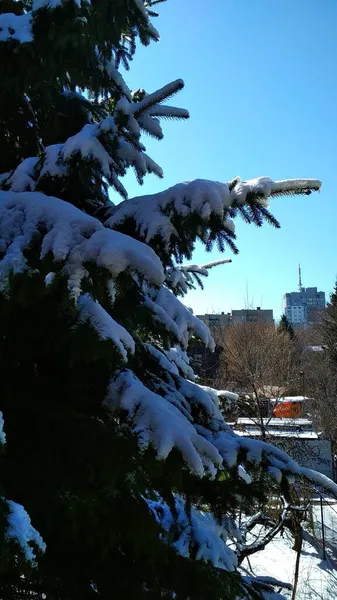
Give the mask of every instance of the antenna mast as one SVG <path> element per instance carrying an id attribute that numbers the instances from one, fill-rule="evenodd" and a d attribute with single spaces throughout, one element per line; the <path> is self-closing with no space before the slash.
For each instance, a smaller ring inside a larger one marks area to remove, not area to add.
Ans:
<path id="1" fill-rule="evenodd" d="M 299 275 L 299 292 L 302 292 L 303 290 L 301 275 L 301 267 L 299 263 L 298 273 Z"/>

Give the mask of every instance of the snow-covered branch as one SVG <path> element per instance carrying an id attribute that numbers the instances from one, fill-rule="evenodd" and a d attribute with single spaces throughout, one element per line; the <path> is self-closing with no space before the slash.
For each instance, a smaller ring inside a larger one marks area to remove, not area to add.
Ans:
<path id="1" fill-rule="evenodd" d="M 126 199 L 127 193 L 120 180 L 126 173 L 128 168 L 133 167 L 140 184 L 147 173 L 153 173 L 160 177 L 164 176 L 161 167 L 146 154 L 144 145 L 140 141 L 142 130 L 149 133 L 158 132 L 160 126 L 157 116 L 152 117 L 150 113 L 157 105 L 182 87 L 183 83 L 178 80 L 151 94 L 146 95 L 145 99 L 135 102 L 124 96 L 117 102 L 112 116 L 107 116 L 98 123 L 94 122 L 88 123 L 76 134 L 68 138 L 65 142 L 45 147 L 41 156 L 27 158 L 13 171 L 0 175 L 0 185 L 2 189 L 14 191 L 40 191 L 48 193 L 51 183 L 55 186 L 60 198 L 68 200 L 65 191 L 68 180 L 77 175 L 77 193 L 80 198 L 84 193 L 85 209 L 89 211 L 91 202 L 91 214 L 98 208 L 103 206 L 108 202 L 107 195 L 103 195 L 101 201 L 96 206 L 90 198 L 94 192 L 93 185 L 100 181 L 102 189 L 108 185 L 112 186 Z M 166 106 L 167 113 L 174 118 L 188 118 L 188 113 L 182 109 Z M 78 164 L 84 161 L 87 167 L 85 176 L 78 177 Z"/>
<path id="2" fill-rule="evenodd" d="M 261 513 L 253 518 L 247 526 L 242 528 L 243 538 L 238 544 L 238 548 L 237 552 L 239 564 L 241 564 L 244 559 L 257 552 L 263 550 L 282 529 L 288 516 L 289 507 L 285 506 L 280 515 L 278 521 L 274 522 L 268 517 Z M 247 533 L 251 532 L 254 527 L 259 524 L 263 526 L 263 534 L 255 541 L 251 543 L 247 543 Z"/>
<path id="3" fill-rule="evenodd" d="M 3 13 L 0 16 L 0 27 L 1 29 L 0 42 L 6 42 L 15 40 L 21 44 L 34 43 L 34 25 L 39 19 L 42 13 L 45 15 L 47 11 L 59 10 L 67 3 L 62 0 L 33 0 L 30 10 L 26 10 L 23 14 Z M 134 6 L 134 24 L 127 34 L 123 36 L 124 43 L 130 42 L 130 49 L 133 49 L 135 39 L 137 34 L 139 34 L 143 43 L 147 44 L 152 40 L 159 40 L 159 34 L 150 21 L 148 11 L 141 0 L 133 0 Z M 76 8 L 74 21 L 82 30 L 89 25 L 89 21 L 92 20 L 95 14 L 91 6 L 91 0 L 71 0 Z"/>
<path id="4" fill-rule="evenodd" d="M 194 335 L 199 339 L 213 352 L 215 348 L 215 343 L 208 327 L 189 310 L 169 289 L 163 286 L 159 290 L 145 285 L 147 292 L 144 303 L 147 308 L 152 312 L 153 318 L 161 324 L 172 337 L 172 344 L 174 341 L 181 344 L 182 348 L 186 350 L 190 340 Z"/>
<path id="5" fill-rule="evenodd" d="M 203 289 L 203 283 L 200 277 L 207 277 L 210 269 L 224 264 L 231 263 L 232 259 L 222 259 L 202 265 L 190 264 L 176 265 L 167 269 L 166 274 L 166 285 L 177 295 L 184 295 L 191 289 L 196 289 L 196 284 Z"/>
<path id="6" fill-rule="evenodd" d="M 126 270 L 140 275 L 156 285 L 160 285 L 165 280 L 161 263 L 151 248 L 131 238 L 105 228 L 98 220 L 86 214 L 67 202 L 35 192 L 16 193 L 12 192 L 0 192 L 0 234 L 2 259 L 0 265 L 0 289 L 7 290 L 9 278 L 13 273 L 36 272 L 36 267 L 29 264 L 27 252 L 33 244 L 39 243 L 38 257 L 41 261 L 50 254 L 54 262 L 55 270 L 67 278 L 69 291 L 76 299 L 82 292 L 82 283 L 88 276 L 87 265 L 91 263 L 106 269 L 113 279 Z"/>
<path id="7" fill-rule="evenodd" d="M 172 254 L 181 263 L 182 256 L 191 259 L 195 240 L 200 239 L 210 250 L 215 240 L 221 249 L 226 242 L 234 248 L 234 224 L 231 218 L 239 212 L 243 213 L 246 220 L 260 225 L 265 218 L 277 225 L 267 209 L 269 198 L 285 193 L 301 194 L 319 190 L 321 183 L 316 180 L 296 180 L 274 181 L 266 176 L 244 182 L 237 178 L 233 182 L 223 183 L 199 179 L 190 182 L 180 183 L 166 190 L 156 194 L 134 198 L 123 202 L 110 210 L 111 214 L 107 213 L 106 225 L 114 229 L 126 231 L 155 248 L 164 261 L 170 262 Z"/>
<path id="8" fill-rule="evenodd" d="M 179 495 L 174 495 L 174 503 L 177 517 L 174 517 L 171 509 L 168 505 L 159 495 L 154 493 L 152 498 L 143 498 L 156 520 L 162 527 L 166 535 L 165 541 L 170 540 L 170 534 L 174 533 L 174 542 L 170 541 L 171 545 L 181 556 L 189 557 L 196 549 L 196 559 L 211 563 L 215 567 L 229 571 L 234 571 L 238 565 L 236 554 L 227 543 L 237 536 L 240 537 L 240 532 L 231 519 L 225 519 L 220 524 L 214 517 L 211 512 L 200 510 L 193 506 L 190 515 L 185 500 Z"/>

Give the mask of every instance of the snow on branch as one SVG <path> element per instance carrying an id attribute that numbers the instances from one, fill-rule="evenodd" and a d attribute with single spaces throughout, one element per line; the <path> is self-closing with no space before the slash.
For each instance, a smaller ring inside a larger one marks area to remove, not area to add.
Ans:
<path id="1" fill-rule="evenodd" d="M 140 115 L 146 113 L 151 109 L 151 115 L 159 116 L 158 112 L 160 103 L 174 95 L 184 87 L 184 83 L 182 79 L 178 79 L 164 86 L 156 91 L 150 94 L 145 94 L 144 98 L 138 102 L 135 107 L 134 114 L 136 118 Z M 189 114 L 188 111 L 181 109 L 173 109 L 179 111 L 177 115 L 181 118 L 188 118 Z M 169 111 L 169 107 L 166 107 L 166 110 Z M 166 115 L 169 116 L 174 116 L 174 112 L 172 115 Z"/>
<path id="2" fill-rule="evenodd" d="M 337 485 L 324 476 L 298 464 L 281 449 L 260 440 L 249 439 L 236 434 L 227 424 L 220 408 L 220 401 L 236 402 L 237 396 L 224 390 L 219 392 L 186 379 L 184 369 L 179 360 L 175 360 L 174 351 L 160 350 L 151 344 L 144 344 L 159 366 L 152 370 L 150 365 L 143 383 L 144 372 L 140 377 L 128 370 L 119 371 L 111 381 L 105 402 L 113 413 L 123 413 L 131 429 L 138 437 L 140 446 L 144 449 L 151 445 L 156 450 L 158 458 L 166 458 L 174 447 L 180 452 L 185 463 L 192 472 L 200 476 L 206 473 L 214 477 L 220 469 L 237 468 L 239 477 L 249 485 L 251 478 L 251 466 L 262 465 L 265 472 L 280 485 L 284 477 L 294 476 L 307 479 L 318 489 L 323 489 L 337 496 Z M 165 370 L 165 375 L 158 379 L 158 374 Z M 176 349 L 177 357 L 181 350 Z"/>
<path id="3" fill-rule="evenodd" d="M 18 15 L 11 13 L 4 13 L 0 14 L 0 42 L 6 42 L 12 40 L 16 40 L 22 44 L 32 42 L 33 38 L 31 27 L 31 13 L 27 12 L 26 14 Z"/>
<path id="4" fill-rule="evenodd" d="M 17 15 L 12 13 L 4 13 L 0 14 L 0 42 L 6 42 L 11 40 L 15 40 L 22 44 L 32 42 L 34 39 L 32 29 L 33 16 L 35 12 L 43 8 L 54 9 L 60 6 L 64 3 L 64 0 L 34 0 L 32 4 L 32 9 L 21 15 Z M 81 5 L 81 0 L 72 0 L 79 8 Z M 83 0 L 84 4 L 86 2 L 90 5 L 90 0 Z"/>
<path id="5" fill-rule="evenodd" d="M 193 381 L 195 379 L 195 375 L 191 366 L 190 365 L 190 360 L 186 352 L 184 351 L 178 346 L 173 347 L 167 350 L 157 348 L 147 342 L 146 347 L 151 354 L 155 357 L 159 364 L 166 372 L 177 376 L 181 374 L 185 377 Z"/>
<path id="6" fill-rule="evenodd" d="M 7 518 L 8 525 L 5 536 L 8 540 L 12 540 L 20 545 L 27 561 L 34 565 L 36 557 L 34 550 L 34 546 L 38 548 L 41 552 L 45 552 L 46 546 L 41 536 L 36 529 L 32 526 L 30 518 L 23 506 L 10 500 L 5 500 L 10 510 L 9 514 Z"/>
<path id="7" fill-rule="evenodd" d="M 126 173 L 129 167 L 134 167 L 139 183 L 142 183 L 145 175 L 152 172 L 159 177 L 163 177 L 163 172 L 160 166 L 146 154 L 144 145 L 140 142 L 142 128 L 148 132 L 158 134 L 159 122 L 157 117 L 152 117 L 149 113 L 157 104 L 182 87 L 182 82 L 174 82 L 155 93 L 146 95 L 144 99 L 137 102 L 126 95 L 120 98 L 116 105 L 112 116 L 108 116 L 98 123 L 88 123 L 77 133 L 69 138 L 63 143 L 45 147 L 42 156 L 26 158 L 12 173 L 4 174 L 0 178 L 2 189 L 16 191 L 44 191 L 45 180 L 58 178 L 65 180 L 77 166 L 78 161 L 86 161 L 88 166 L 87 173 L 88 182 L 83 184 L 86 189 L 90 189 L 91 182 L 93 177 L 101 179 L 113 187 L 126 199 L 127 193 L 120 180 Z M 186 118 L 189 114 L 182 110 L 167 106 L 167 112 L 178 118 Z M 67 187 L 63 181 L 62 190 Z"/>
<path id="8" fill-rule="evenodd" d="M 92 298 L 90 294 L 82 294 L 78 300 L 78 305 L 80 309 L 79 316 L 79 323 L 84 322 L 88 322 L 95 329 L 101 340 L 111 340 L 121 354 L 124 361 L 127 362 L 128 357 L 128 353 L 134 354 L 135 348 L 135 344 L 131 335 L 109 315 L 99 303 Z"/>
<path id="9" fill-rule="evenodd" d="M 181 245 L 181 239 L 184 243 L 184 250 L 177 252 L 187 256 L 191 255 L 194 241 L 197 237 L 208 246 L 215 240 L 221 241 L 219 235 L 225 234 L 229 239 L 234 237 L 234 224 L 230 217 L 235 215 L 237 211 L 245 211 L 245 207 L 250 210 L 243 213 L 246 219 L 260 225 L 264 217 L 277 224 L 267 210 L 269 197 L 287 193 L 299 194 L 319 190 L 320 182 L 316 180 L 296 180 L 274 181 L 266 176 L 244 182 L 237 178 L 229 184 L 198 179 L 190 182 L 178 184 L 160 193 L 134 198 L 123 202 L 111 210 L 111 216 L 106 220 L 106 225 L 115 229 L 123 229 L 124 224 L 132 225 L 135 235 L 148 244 L 155 243 L 160 239 L 160 244 L 168 256 L 175 252 L 176 246 Z M 191 220 L 185 223 L 193 217 L 193 226 Z"/>
<path id="10" fill-rule="evenodd" d="M 113 52 L 109 60 L 103 55 L 99 51 L 97 47 L 96 53 L 98 60 L 98 69 L 106 74 L 113 84 L 120 92 L 123 96 L 129 100 L 131 100 L 132 96 L 131 91 L 128 87 L 122 76 L 118 70 L 116 66 L 116 60 Z"/>
<path id="11" fill-rule="evenodd" d="M 36 184 L 34 177 L 36 167 L 38 163 L 39 159 L 38 157 L 31 157 L 22 161 L 14 172 L 9 174 L 7 178 L 3 180 L 6 188 L 14 192 L 29 191 L 35 190 Z M 53 146 L 49 147 L 53 149 Z"/>
<path id="12" fill-rule="evenodd" d="M 202 265 L 190 264 L 176 265 L 167 269 L 166 274 L 166 285 L 178 295 L 185 295 L 189 289 L 196 289 L 195 282 L 203 289 L 203 284 L 200 277 L 207 277 L 209 273 L 209 270 L 216 266 L 219 266 L 223 264 L 231 263 L 232 259 L 222 259 Z"/>
<path id="13" fill-rule="evenodd" d="M 278 588 L 291 590 L 292 586 L 286 582 L 283 582 L 275 578 L 269 577 L 263 577 L 248 575 L 244 575 L 241 579 L 244 592 L 244 597 L 250 600 L 254 600 L 259 597 L 262 600 L 285 600 L 285 596 L 279 592 L 275 592 L 274 587 Z"/>
<path id="14" fill-rule="evenodd" d="M 31 27 L 33 18 L 42 10 L 53 10 L 58 9 L 67 4 L 70 0 L 33 0 L 31 10 L 22 15 L 18 15 L 11 13 L 3 13 L 0 17 L 0 26 L 1 30 L 0 37 L 0 41 L 7 41 L 11 39 L 15 39 L 21 43 L 32 42 L 33 38 Z M 141 23 L 137 18 L 138 26 L 134 25 L 128 33 L 123 36 L 125 41 L 129 41 L 129 38 L 135 39 L 137 33 L 139 33 L 142 43 L 147 44 L 152 40 L 159 40 L 159 34 L 150 21 L 149 14 L 142 0 L 133 0 L 135 11 L 141 14 Z M 84 5 L 91 6 L 91 0 L 71 0 L 76 5 L 79 11 Z M 83 24 L 87 24 L 87 18 L 83 17 L 77 16 L 77 21 Z"/>
<path id="15" fill-rule="evenodd" d="M 168 288 L 162 286 L 159 290 L 147 288 L 147 293 L 145 299 L 145 304 L 152 312 L 155 319 L 159 321 L 165 328 L 181 345 L 185 350 L 191 338 L 194 336 L 198 337 L 212 352 L 215 347 L 215 343 L 208 327 L 191 312 Z"/>
<path id="16" fill-rule="evenodd" d="M 223 264 L 227 264 L 232 262 L 232 259 L 228 259 L 224 258 L 201 265 L 199 267 L 202 271 L 207 273 L 207 276 L 209 270 L 215 267 Z M 191 271 L 191 265 L 185 265 L 185 268 Z M 193 271 L 196 272 L 195 267 L 195 265 L 192 265 Z"/>
<path id="17" fill-rule="evenodd" d="M 239 398 L 239 394 L 225 390 L 219 390 L 206 386 L 201 385 L 197 384 L 200 388 L 209 394 L 213 401 L 216 406 L 219 406 L 221 401 L 221 408 L 224 408 L 224 406 L 229 409 L 233 404 L 236 404 Z"/>
<path id="18" fill-rule="evenodd" d="M 123 202 L 113 209 L 113 213 L 106 223 L 108 227 L 116 228 L 124 222 L 129 219 L 134 221 L 136 230 L 140 237 L 148 244 L 155 236 L 160 236 L 164 243 L 168 248 L 172 236 L 179 237 L 178 232 L 172 222 L 172 217 L 176 215 L 185 218 L 192 213 L 198 213 L 206 222 L 212 213 L 223 216 L 224 206 L 230 204 L 230 193 L 227 185 L 204 180 L 195 180 L 188 183 L 180 183 L 160 193 L 133 198 Z"/>
<path id="19" fill-rule="evenodd" d="M 168 373 L 175 375 L 179 375 L 179 370 L 175 363 L 169 359 L 166 352 L 157 348 L 150 343 L 146 343 L 145 345 L 147 349 L 150 353 L 156 360 L 159 366 L 163 369 Z"/>
<path id="20" fill-rule="evenodd" d="M 307 179 L 291 179 L 287 180 L 283 180 L 272 182 L 270 196 L 291 195 L 297 195 L 301 194 L 310 195 L 314 191 L 320 191 L 321 187 L 321 183 L 319 180 Z"/>
<path id="21" fill-rule="evenodd" d="M 190 359 L 186 352 L 179 347 L 175 346 L 165 351 L 165 353 L 169 360 L 171 364 L 175 365 L 180 373 L 185 377 L 193 381 L 195 379 L 195 375 L 191 366 L 190 365 Z"/>
<path id="22" fill-rule="evenodd" d="M 161 539 L 168 544 L 180 555 L 187 558 L 191 557 L 211 564 L 216 568 L 232 572 L 240 568 L 242 590 L 244 598 L 263 598 L 267 600 L 284 600 L 284 596 L 275 592 L 273 588 L 292 589 L 291 585 L 276 578 L 264 576 L 254 576 L 241 566 L 235 549 L 242 541 L 242 535 L 240 530 L 232 517 L 215 518 L 210 510 L 202 509 L 195 506 L 187 507 L 185 499 L 178 494 L 173 495 L 173 506 L 169 505 L 158 493 L 153 491 L 149 496 L 143 498 L 154 518 L 162 530 Z"/>
<path id="23" fill-rule="evenodd" d="M 143 0 L 133 0 L 134 3 L 137 8 L 140 12 L 146 25 L 148 32 L 149 35 L 151 39 L 159 40 L 159 34 L 152 24 L 149 19 L 149 16 L 145 5 L 144 4 Z M 143 40 L 143 43 L 148 43 L 149 40 Z"/>
<path id="24" fill-rule="evenodd" d="M 6 435 L 4 429 L 4 421 L 3 414 L 0 410 L 0 444 L 3 444 L 3 446 L 6 442 Z"/>
<path id="25" fill-rule="evenodd" d="M 211 512 L 200 510 L 193 506 L 189 515 L 184 499 L 177 494 L 174 498 L 175 510 L 175 516 L 165 501 L 157 494 L 155 499 L 143 498 L 147 505 L 156 520 L 167 534 L 165 541 L 170 543 L 177 553 L 185 557 L 189 557 L 192 551 L 196 559 L 211 563 L 214 567 L 228 571 L 235 571 L 238 563 L 235 552 L 227 545 L 227 541 L 234 535 L 240 536 L 240 532 L 232 524 L 229 519 L 224 519 L 222 523 L 217 522 Z M 172 541 L 172 534 L 175 539 Z"/>
<path id="26" fill-rule="evenodd" d="M 174 447 L 178 450 L 191 471 L 200 476 L 204 474 L 205 470 L 214 474 L 214 465 L 220 466 L 222 460 L 216 448 L 197 432 L 194 426 L 178 408 L 169 402 L 165 398 L 146 387 L 131 371 L 126 369 L 121 371 L 110 383 L 104 405 L 113 413 L 125 412 L 134 432 L 137 436 L 140 448 L 145 449 L 151 446 L 155 448 L 159 459 L 165 459 Z"/>
<path id="27" fill-rule="evenodd" d="M 50 252 L 54 261 L 62 267 L 62 273 L 67 277 L 69 290 L 74 297 L 81 295 L 81 283 L 88 275 L 85 263 L 93 263 L 100 267 L 105 267 L 113 278 L 125 270 L 129 270 L 140 275 L 156 285 L 160 285 L 164 278 L 162 265 L 152 249 L 127 236 L 107 229 L 96 219 L 87 215 L 67 202 L 35 192 L 16 193 L 12 192 L 0 192 L 0 253 L 2 257 L 0 264 L 0 287 L 6 289 L 9 273 L 20 273 L 31 270 L 25 252 L 39 240 L 40 246 L 39 257 L 42 261 Z"/>
<path id="28" fill-rule="evenodd" d="M 269 443 L 254 439 L 248 439 L 240 436 L 231 431 L 224 431 L 220 430 L 216 432 L 197 425 L 196 426 L 197 431 L 212 443 L 214 444 L 226 464 L 231 467 L 237 464 L 239 451 L 245 451 L 245 463 L 260 464 L 263 462 L 267 471 L 270 467 L 277 468 L 281 477 L 285 475 L 292 475 L 305 478 L 313 484 L 319 489 L 323 489 L 330 492 L 336 497 L 337 495 L 337 485 L 324 475 L 306 467 L 302 467 L 285 452 Z M 278 476 L 278 484 L 281 478 Z"/>
<path id="29" fill-rule="evenodd" d="M 185 463 L 192 472 L 200 476 L 206 473 L 214 477 L 219 469 L 238 467 L 240 477 L 249 485 L 250 479 L 245 467 L 251 464 L 262 465 L 266 472 L 277 464 L 281 478 L 290 474 L 307 479 L 317 487 L 329 491 L 337 497 L 337 485 L 324 476 L 299 465 L 284 452 L 270 444 L 259 440 L 247 439 L 235 434 L 226 423 L 218 406 L 218 398 L 214 391 L 200 386 L 177 375 L 175 369 L 166 369 L 165 357 L 151 346 L 149 350 L 162 366 L 170 375 L 167 384 L 163 381 L 159 384 L 156 376 L 147 375 L 147 384 L 142 383 L 135 374 L 128 370 L 119 372 L 111 382 L 105 402 L 114 414 L 123 411 L 132 431 L 138 436 L 140 447 L 145 450 L 149 445 L 154 447 L 160 459 L 166 458 L 174 447 L 180 452 Z"/>

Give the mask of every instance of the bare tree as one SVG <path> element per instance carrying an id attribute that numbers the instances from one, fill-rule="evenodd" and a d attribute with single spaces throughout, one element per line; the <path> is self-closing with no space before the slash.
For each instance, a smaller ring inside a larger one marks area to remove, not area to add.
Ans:
<path id="1" fill-rule="evenodd" d="M 266 439 L 266 424 L 265 399 L 269 397 L 281 398 L 286 395 L 298 393 L 301 385 L 300 376 L 300 355 L 297 344 L 286 333 L 276 330 L 273 324 L 255 323 L 232 324 L 225 332 L 220 326 L 214 332 L 216 342 L 221 345 L 224 349 L 220 357 L 220 364 L 217 385 L 231 389 L 231 387 L 248 395 L 249 400 L 245 410 L 249 409 L 251 418 L 256 419 L 261 431 L 262 438 Z"/>
<path id="2" fill-rule="evenodd" d="M 305 375 L 306 387 L 307 392 L 310 398 L 308 409 L 316 427 L 326 435 L 336 447 L 337 443 L 337 377 L 336 370 L 332 367 L 330 357 L 323 348 L 322 350 L 308 350 L 302 354 L 302 370 Z"/>

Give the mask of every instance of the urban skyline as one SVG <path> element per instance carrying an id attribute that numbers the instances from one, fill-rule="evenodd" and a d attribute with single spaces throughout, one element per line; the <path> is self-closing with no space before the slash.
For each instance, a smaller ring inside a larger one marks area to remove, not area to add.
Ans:
<path id="1" fill-rule="evenodd" d="M 318 292 L 323 293 L 325 297 L 325 306 L 328 301 L 333 288 L 335 278 L 332 278 L 331 288 L 328 291 L 322 288 L 311 276 L 303 273 L 303 269 L 299 264 L 294 267 L 294 276 L 291 283 L 279 295 L 277 304 L 263 300 L 269 296 L 268 292 L 268 288 L 262 290 L 258 293 L 251 293 L 247 283 L 240 299 L 237 289 L 234 297 L 233 289 L 227 289 L 226 283 L 224 283 L 224 289 L 215 295 L 212 299 L 212 303 L 209 302 L 209 294 L 207 294 L 207 290 L 209 278 L 204 280 L 204 290 L 197 289 L 187 294 L 182 302 L 192 308 L 194 314 L 213 315 L 227 314 L 237 310 L 256 310 L 258 308 L 262 310 L 272 310 L 274 315 L 275 322 L 277 322 L 285 312 L 284 309 L 284 298 L 286 294 L 298 292 L 299 284 L 305 289 L 312 289 L 316 288 Z M 301 270 L 301 283 L 299 280 L 299 267 Z M 302 286 L 303 282 L 310 285 Z M 214 272 L 209 275 L 214 275 Z"/>
<path id="2" fill-rule="evenodd" d="M 248 291 L 246 301 L 243 307 L 234 307 L 229 310 L 217 309 L 207 310 L 202 312 L 194 313 L 209 325 L 215 324 L 215 319 L 217 324 L 224 324 L 230 321 L 234 322 L 254 320 L 254 315 L 264 314 L 268 320 L 274 320 L 276 323 L 282 315 L 286 315 L 288 319 L 293 326 L 308 325 L 315 321 L 317 311 L 323 311 L 327 302 L 325 291 L 319 290 L 316 286 L 304 287 L 302 280 L 302 272 L 300 264 L 298 266 L 298 282 L 297 289 L 285 291 L 282 295 L 282 309 L 279 314 L 272 307 L 268 307 L 258 306 L 249 300 Z M 251 319 L 246 317 L 248 313 L 251 313 Z"/>

